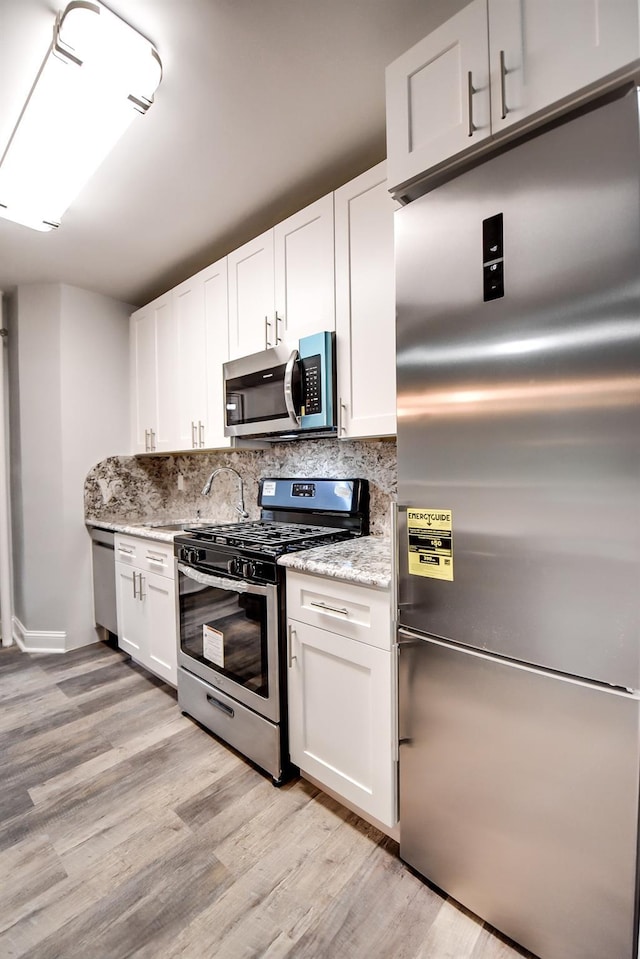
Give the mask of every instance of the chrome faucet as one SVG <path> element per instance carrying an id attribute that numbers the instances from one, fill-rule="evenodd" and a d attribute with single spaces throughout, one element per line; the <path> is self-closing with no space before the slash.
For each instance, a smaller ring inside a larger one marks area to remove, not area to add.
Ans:
<path id="1" fill-rule="evenodd" d="M 241 519 L 248 519 L 249 514 L 245 511 L 244 500 L 243 482 L 239 473 L 234 469 L 230 467 L 221 467 L 214 470 L 209 477 L 202 490 L 202 495 L 206 496 L 210 493 L 213 481 L 217 475 L 223 472 L 229 472 L 236 476 L 239 482 L 239 503 L 234 507 Z"/>

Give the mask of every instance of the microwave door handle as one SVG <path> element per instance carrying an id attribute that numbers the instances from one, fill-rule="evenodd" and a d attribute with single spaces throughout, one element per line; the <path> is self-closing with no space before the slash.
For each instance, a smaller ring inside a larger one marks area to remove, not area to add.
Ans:
<path id="1" fill-rule="evenodd" d="M 298 360 L 298 351 L 293 350 L 286 365 L 284 377 L 284 395 L 286 408 L 292 423 L 295 427 L 300 427 L 301 418 L 295 408 L 293 397 L 293 374 L 296 363 Z"/>

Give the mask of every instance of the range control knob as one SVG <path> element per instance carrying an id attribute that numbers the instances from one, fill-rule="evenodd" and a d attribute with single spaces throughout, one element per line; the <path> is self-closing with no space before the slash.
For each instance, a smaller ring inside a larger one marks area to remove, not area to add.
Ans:
<path id="1" fill-rule="evenodd" d="M 204 560 L 206 555 L 204 550 L 190 547 L 183 547 L 180 548 L 180 559 L 187 563 L 194 565 L 200 561 Z"/>
<path id="2" fill-rule="evenodd" d="M 255 564 L 249 560 L 245 560 L 242 564 L 242 574 L 245 578 L 250 579 L 255 573 Z"/>

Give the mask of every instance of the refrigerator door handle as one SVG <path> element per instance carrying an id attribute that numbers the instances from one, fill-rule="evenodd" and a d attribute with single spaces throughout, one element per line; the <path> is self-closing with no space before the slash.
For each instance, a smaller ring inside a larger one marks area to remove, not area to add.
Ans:
<path id="1" fill-rule="evenodd" d="M 411 706 L 411 684 L 412 672 L 410 664 L 411 649 L 422 645 L 423 641 L 404 628 L 399 628 L 397 641 L 398 681 L 398 746 L 410 746 L 412 742 L 410 726 Z"/>
<path id="2" fill-rule="evenodd" d="M 418 646 L 423 642 L 423 639 L 416 634 L 403 627 L 399 627 L 398 632 L 398 641 L 397 643 L 399 651 L 403 648 Z M 406 606 L 411 604 L 402 604 Z"/>

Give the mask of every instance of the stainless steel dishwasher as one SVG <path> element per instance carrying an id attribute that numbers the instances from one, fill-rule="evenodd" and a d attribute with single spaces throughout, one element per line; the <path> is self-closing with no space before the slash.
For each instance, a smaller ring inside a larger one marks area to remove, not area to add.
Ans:
<path id="1" fill-rule="evenodd" d="M 112 633 L 117 635 L 116 596 L 114 532 L 93 527 L 90 531 L 92 542 L 92 558 L 95 625 L 102 627 Z"/>

